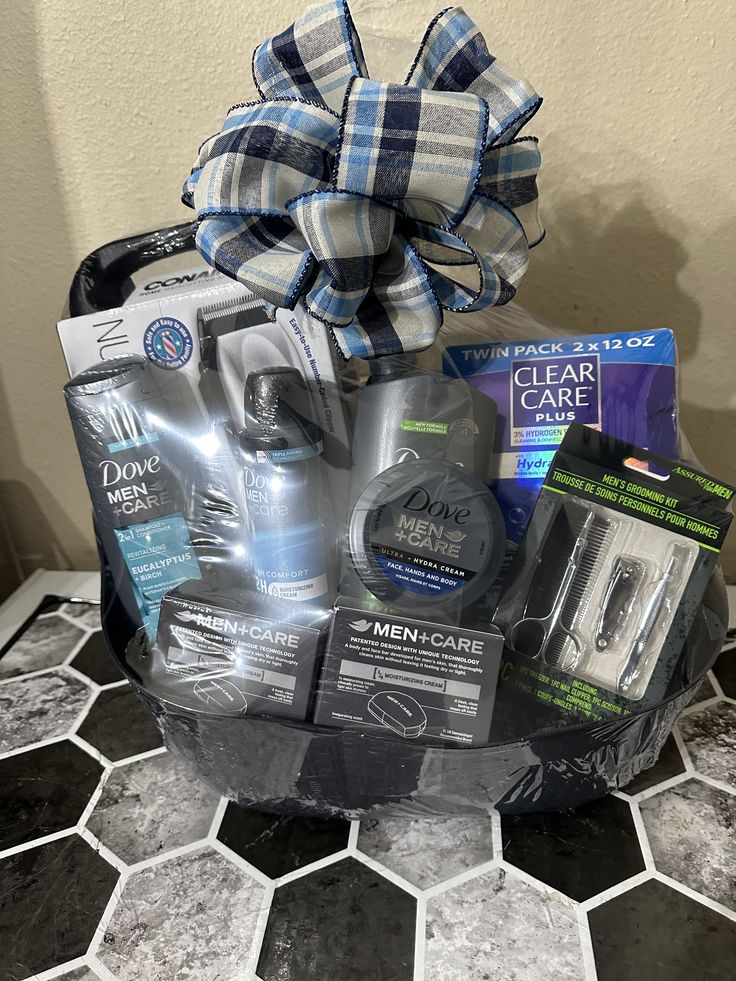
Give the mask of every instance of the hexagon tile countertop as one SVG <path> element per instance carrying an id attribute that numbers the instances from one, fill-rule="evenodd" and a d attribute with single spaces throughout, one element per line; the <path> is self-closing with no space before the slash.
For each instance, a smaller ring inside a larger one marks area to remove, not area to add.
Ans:
<path id="1" fill-rule="evenodd" d="M 654 767 L 638 776 L 624 791 L 566 813 L 442 820 L 324 821 L 244 811 L 213 792 L 184 762 L 164 749 L 159 732 L 106 652 L 95 605 L 47 598 L 0 655 L 0 981 L 369 981 L 730 981 L 736 974 L 736 650 L 726 650 L 696 693 Z"/>

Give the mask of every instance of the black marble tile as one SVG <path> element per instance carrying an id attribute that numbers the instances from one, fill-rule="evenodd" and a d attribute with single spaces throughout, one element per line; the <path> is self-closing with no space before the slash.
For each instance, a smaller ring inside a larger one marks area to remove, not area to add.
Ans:
<path id="1" fill-rule="evenodd" d="M 92 691 L 83 681 L 60 670 L 28 678 L 22 678 L 0 685 L 0 753 L 4 753 L 42 741 L 66 735 L 73 729 L 88 704 Z"/>
<path id="2" fill-rule="evenodd" d="M 0 658 L 6 653 L 32 624 L 39 615 L 54 612 L 62 606 L 63 600 L 59 597 L 52 595 L 45 595 L 35 609 L 0 648 Z"/>
<path id="3" fill-rule="evenodd" d="M 33 621 L 10 647 L 6 648 L 0 660 L 0 677 L 7 678 L 56 667 L 66 660 L 85 636 L 85 628 L 81 625 L 54 614 Z"/>
<path id="4" fill-rule="evenodd" d="M 721 687 L 725 695 L 731 698 L 736 698 L 736 647 L 722 651 L 713 668 L 713 672 Z"/>
<path id="5" fill-rule="evenodd" d="M 322 820 L 311 818 L 264 814 L 243 809 L 230 802 L 227 807 L 217 836 L 220 841 L 257 868 L 273 879 L 342 850 L 348 845 L 349 823 L 341 820 Z"/>
<path id="6" fill-rule="evenodd" d="M 122 680 L 123 676 L 107 648 L 102 631 L 96 631 L 90 635 L 71 663 L 74 668 L 100 685 L 105 685 Z"/>
<path id="7" fill-rule="evenodd" d="M 611 796 L 581 806 L 574 811 L 506 816 L 502 817 L 503 855 L 507 861 L 575 900 L 583 901 L 642 871 L 645 867 L 630 809 L 626 801 Z"/>
<path id="8" fill-rule="evenodd" d="M 2 859 L 0 865 L 0 981 L 19 981 L 85 954 L 118 878 L 118 873 L 80 837 L 75 834 Z"/>
<path id="9" fill-rule="evenodd" d="M 684 772 L 685 766 L 674 738 L 671 734 L 665 742 L 659 758 L 653 766 L 637 775 L 622 791 L 627 794 L 634 795 L 652 787 Z"/>
<path id="10" fill-rule="evenodd" d="M 416 906 L 415 899 L 355 859 L 347 859 L 309 874 L 276 889 L 256 973 L 264 981 L 413 981 Z"/>
<path id="11" fill-rule="evenodd" d="M 98 783 L 102 772 L 101 766 L 75 744 L 63 741 L 0 760 L 0 851 L 10 848 L 49 834 L 71 828 L 78 821 Z"/>
<path id="12" fill-rule="evenodd" d="M 124 759 L 162 746 L 162 736 L 152 717 L 139 701 L 132 689 L 126 686 L 102 691 L 98 695 L 87 716 L 78 730 L 78 734 L 112 761 Z"/>
<path id="13" fill-rule="evenodd" d="M 598 977 L 599 981 L 724 981 L 736 978 L 736 924 L 698 902 L 655 880 L 651 880 L 590 911 L 588 915 Z"/>

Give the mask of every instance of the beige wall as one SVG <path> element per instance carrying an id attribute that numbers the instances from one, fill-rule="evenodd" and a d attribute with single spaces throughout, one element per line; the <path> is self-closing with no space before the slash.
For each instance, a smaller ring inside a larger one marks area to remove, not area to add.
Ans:
<path id="1" fill-rule="evenodd" d="M 93 564 L 88 503 L 60 395 L 65 372 L 53 329 L 76 264 L 91 249 L 111 238 L 185 217 L 178 194 L 200 140 L 218 127 L 226 107 L 252 95 L 249 67 L 250 49 L 266 34 L 284 26 L 308 6 L 303 0 L 185 0 L 102 0 L 12 0 L 3 7 L 4 54 L 0 60 L 0 151 L 3 155 L 2 355 L 0 364 L 0 504 L 24 573 L 38 566 Z M 543 139 L 544 163 L 542 190 L 548 240 L 535 254 L 520 300 L 533 311 L 564 327 L 589 330 L 669 325 L 676 330 L 680 348 L 682 418 L 705 466 L 721 477 L 736 481 L 734 320 L 736 239 L 736 122 L 733 63 L 736 46 L 736 5 L 727 0 L 478 0 L 467 7 L 485 32 L 490 48 L 531 79 L 547 101 L 531 129 Z M 440 4 L 406 0 L 354 2 L 358 23 L 368 15 L 398 37 L 416 37 Z M 730 578 L 736 578 L 736 534 L 727 559 Z"/>

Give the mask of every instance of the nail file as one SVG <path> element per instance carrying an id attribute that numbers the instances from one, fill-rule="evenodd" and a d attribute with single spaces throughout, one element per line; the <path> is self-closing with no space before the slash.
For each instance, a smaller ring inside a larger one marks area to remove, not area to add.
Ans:
<path id="1" fill-rule="evenodd" d="M 682 568 L 688 557 L 687 548 L 677 543 L 673 548 L 662 576 L 654 589 L 643 613 L 634 639 L 625 662 L 619 673 L 617 685 L 620 693 L 626 694 L 633 686 L 637 678 L 642 658 L 657 623 L 666 604 L 671 584 Z"/>

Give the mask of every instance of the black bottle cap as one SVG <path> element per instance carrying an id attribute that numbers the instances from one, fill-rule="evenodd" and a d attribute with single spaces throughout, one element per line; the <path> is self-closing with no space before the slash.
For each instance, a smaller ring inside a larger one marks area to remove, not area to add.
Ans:
<path id="1" fill-rule="evenodd" d="M 311 411 L 310 399 L 304 379 L 298 369 L 288 366 L 277 366 L 250 373 L 246 380 L 244 394 L 244 427 L 240 434 L 241 440 L 263 442 L 284 447 L 295 447 L 318 443 L 323 436 L 319 426 L 310 419 Z"/>

